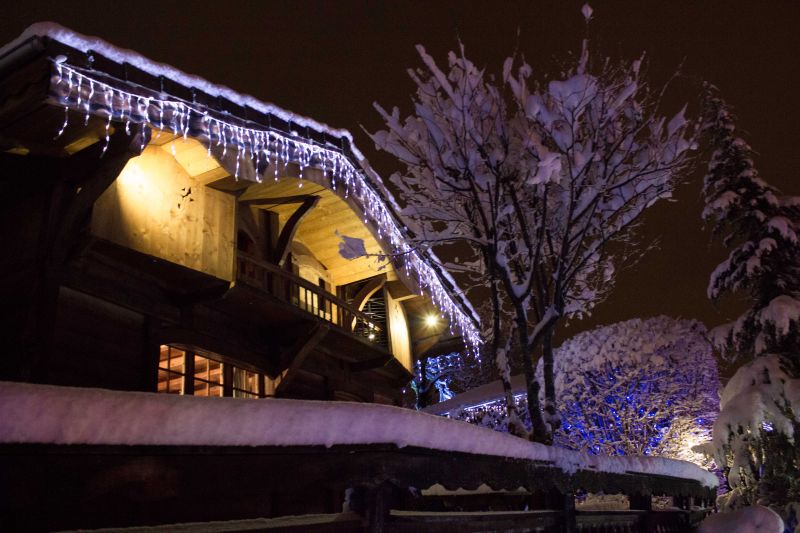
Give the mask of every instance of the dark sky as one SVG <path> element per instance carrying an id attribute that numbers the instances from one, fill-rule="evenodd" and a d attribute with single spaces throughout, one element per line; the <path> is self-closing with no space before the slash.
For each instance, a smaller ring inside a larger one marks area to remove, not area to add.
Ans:
<path id="1" fill-rule="evenodd" d="M 460 36 L 472 61 L 496 72 L 517 43 L 534 69 L 548 70 L 556 59 L 578 49 L 585 30 L 579 2 L 557 1 L 475 2 L 415 1 L 383 3 L 347 1 L 193 2 L 60 2 L 18 1 L 4 6 L 0 25 L 0 43 L 11 40 L 33 21 L 53 20 L 84 34 L 97 35 L 121 47 L 134 49 L 149 57 L 334 126 L 351 129 L 361 150 L 385 176 L 395 169 L 392 160 L 378 154 L 360 128 L 360 124 L 373 131 L 381 125 L 371 102 L 408 110 L 412 86 L 405 69 L 420 65 L 413 46 L 420 42 L 441 62 Z M 686 76 L 715 83 L 735 108 L 748 140 L 760 155 L 757 164 L 763 177 L 787 193 L 800 194 L 800 152 L 795 148 L 800 114 L 797 92 L 800 85 L 800 2 L 710 1 L 594 2 L 595 15 L 590 30 L 595 53 L 634 58 L 647 51 L 651 78 L 662 83 L 681 62 Z M 724 255 L 702 230 L 699 216 L 701 168 L 677 194 L 678 202 L 658 204 L 645 218 L 647 240 L 661 238 L 661 247 L 635 267 L 621 273 L 616 290 L 590 320 L 573 326 L 583 329 L 591 325 L 659 314 L 698 319 L 713 327 L 733 311 L 724 307 L 718 311 L 704 298 L 708 274 Z M 690 91 L 688 83 L 678 83 L 677 92 Z"/>

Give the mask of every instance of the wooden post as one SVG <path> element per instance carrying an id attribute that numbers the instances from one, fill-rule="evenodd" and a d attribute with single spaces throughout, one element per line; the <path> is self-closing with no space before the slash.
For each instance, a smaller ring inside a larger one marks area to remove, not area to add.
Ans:
<path id="1" fill-rule="evenodd" d="M 639 493 L 637 494 L 629 494 L 630 506 L 631 510 L 636 510 L 645 511 L 639 522 L 639 531 L 642 533 L 648 533 L 652 528 L 652 496 L 648 493 Z"/>
<path id="2" fill-rule="evenodd" d="M 373 533 L 381 533 L 387 530 L 387 524 L 391 508 L 397 499 L 394 485 L 386 481 L 378 485 L 361 485 L 348 490 L 349 494 L 347 498 L 349 509 L 362 516 L 366 532 Z"/>
<path id="3" fill-rule="evenodd" d="M 575 503 L 575 499 L 573 494 L 570 492 L 568 493 L 560 493 L 560 506 L 563 516 L 563 520 L 562 531 L 565 533 L 575 533 L 577 530 L 577 525 Z"/>
<path id="4" fill-rule="evenodd" d="M 574 495 L 571 492 L 565 493 L 554 488 L 545 492 L 533 490 L 529 499 L 529 507 L 532 509 L 541 509 L 558 511 L 560 514 L 558 521 L 560 526 L 559 531 L 565 533 L 573 533 L 577 531 L 577 520 Z"/>
<path id="5" fill-rule="evenodd" d="M 104 145 L 100 143 L 60 162 L 58 170 L 40 237 L 41 250 L 37 257 L 38 278 L 31 288 L 31 303 L 23 332 L 23 357 L 18 377 L 26 381 L 48 382 L 48 370 L 60 288 L 66 264 L 74 253 L 94 203 L 115 180 L 129 160 L 140 153 L 141 149 L 150 140 L 150 131 L 147 126 L 139 125 L 135 134 L 129 137 L 122 131 L 111 136 L 107 150 L 103 153 Z"/>

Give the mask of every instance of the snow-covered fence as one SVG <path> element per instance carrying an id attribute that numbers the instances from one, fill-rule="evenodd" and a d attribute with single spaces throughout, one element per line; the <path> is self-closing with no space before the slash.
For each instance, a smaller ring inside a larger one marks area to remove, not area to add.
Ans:
<path id="1" fill-rule="evenodd" d="M 575 511 L 573 493 L 579 489 L 629 494 L 632 510 L 608 520 L 629 522 L 652 530 L 658 522 L 687 526 L 702 515 L 689 511 L 692 502 L 704 508 L 713 500 L 716 479 L 689 463 L 649 458 L 599 458 L 540 445 L 456 421 L 386 406 L 333 402 L 199 398 L 0 382 L 0 513 L 3 529 L 15 531 L 124 526 L 265 517 L 316 512 L 339 513 L 346 492 L 349 507 L 361 517 L 352 530 L 395 530 L 438 527 L 430 523 L 461 527 L 480 522 L 485 529 L 542 528 L 550 530 L 603 521 L 602 514 Z M 680 510 L 665 514 L 650 511 L 650 495 L 673 495 Z"/>

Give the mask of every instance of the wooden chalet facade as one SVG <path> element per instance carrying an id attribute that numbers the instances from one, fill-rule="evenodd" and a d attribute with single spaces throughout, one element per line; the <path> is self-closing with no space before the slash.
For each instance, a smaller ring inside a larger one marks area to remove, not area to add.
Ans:
<path id="1" fill-rule="evenodd" d="M 0 363 L 0 379 L 64 385 L 216 396 L 275 397 L 396 403 L 411 377 L 414 356 L 430 347 L 447 325 L 432 333 L 420 316 L 436 309 L 422 293 L 432 288 L 451 310 L 465 316 L 453 287 L 418 254 L 410 259 L 378 259 L 397 252 L 399 231 L 385 190 L 350 142 L 349 136 L 263 103 L 255 108 L 229 91 L 215 94 L 208 82 L 193 87 L 194 77 L 148 72 L 146 59 L 121 57 L 105 42 L 93 50 L 57 35 L 59 31 L 21 38 L 0 53 L 0 230 L 3 252 L 0 262 L 0 289 L 11 315 L 3 322 L 4 354 Z M 340 252 L 341 236 L 358 239 L 369 256 L 346 260 Z"/>
<path id="2" fill-rule="evenodd" d="M 426 416 L 380 406 L 254 400 L 270 397 L 398 404 L 415 360 L 441 341 L 452 347 L 458 333 L 470 349 L 479 343 L 475 314 L 431 256 L 410 248 L 392 199 L 346 134 L 57 26 L 37 24 L 0 52 L 0 292 L 6 313 L 0 327 L 0 495 L 0 531 L 48 531 L 72 528 L 162 525 L 191 521 L 256 519 L 325 512 L 319 523 L 284 521 L 242 525 L 240 530 L 301 531 L 610 531 L 686 531 L 702 517 L 714 490 L 693 479 L 639 472 L 604 473 L 581 469 L 568 473 L 552 460 L 522 459 L 413 444 L 407 440 L 329 443 L 211 443 L 198 427 L 203 420 L 220 429 L 222 416 L 183 415 L 169 419 L 164 404 L 188 404 L 265 411 L 280 404 L 321 406 Z M 577 489 L 622 491 L 630 496 L 631 510 L 617 514 L 576 512 L 573 495 Z M 115 440 L 97 428 L 110 419 L 126 429 L 154 426 L 178 437 L 155 442 Z M 108 396 L 146 399 L 145 423 L 130 422 Z M 652 513 L 650 495 L 671 494 L 680 510 Z M 11 426 L 36 429 L 47 414 L 52 419 L 46 437 L 22 438 Z M 30 405 L 7 392 L 15 387 L 50 391 Z M 253 400 L 202 400 L 115 391 L 239 397 Z M 90 404 L 74 409 L 65 390 L 93 395 Z M 68 422 L 45 407 L 57 402 L 76 410 Z M 110 407 L 115 416 L 92 417 L 86 413 L 95 405 Z M 241 435 L 241 419 L 232 417 L 224 436 Z M 433 311 L 445 318 L 432 330 L 422 318 Z M 426 495 L 423 489 L 438 484 L 451 492 Z M 69 437 L 76 428 L 91 434 L 82 440 Z M 389 424 L 413 432 L 417 425 Z M 346 493 L 349 512 L 341 512 Z"/>

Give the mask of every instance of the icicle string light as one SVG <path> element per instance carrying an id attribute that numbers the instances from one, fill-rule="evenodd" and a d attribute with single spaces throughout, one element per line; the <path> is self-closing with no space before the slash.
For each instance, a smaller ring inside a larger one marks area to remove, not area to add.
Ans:
<path id="1" fill-rule="evenodd" d="M 212 115 L 208 111 L 180 100 L 166 98 L 164 94 L 144 96 L 126 91 L 94 78 L 87 71 L 68 65 L 62 61 L 55 61 L 55 72 L 51 80 L 50 95 L 55 102 L 65 108 L 65 121 L 58 135 L 63 133 L 69 122 L 69 110 L 73 109 L 87 115 L 91 114 L 106 118 L 104 154 L 110 140 L 110 127 L 112 120 L 124 123 L 128 129 L 130 124 L 150 124 L 184 138 L 191 137 L 207 145 L 209 154 L 212 146 L 221 147 L 223 159 L 229 147 L 236 150 L 236 177 L 238 178 L 242 161 L 249 159 L 255 168 L 257 181 L 261 179 L 270 161 L 274 168 L 274 178 L 278 180 L 278 167 L 294 163 L 300 167 L 302 177 L 307 167 L 318 168 L 329 181 L 333 191 L 343 190 L 345 200 L 352 197 L 361 206 L 365 222 L 369 217 L 373 220 L 379 233 L 401 259 L 405 272 L 414 271 L 420 289 L 428 293 L 434 304 L 461 332 L 468 350 L 476 355 L 481 341 L 480 335 L 473 321 L 454 300 L 443 284 L 438 273 L 412 248 L 382 199 L 369 183 L 363 172 L 357 169 L 339 147 L 318 144 L 293 132 L 289 134 L 270 128 L 260 129 L 245 127 Z"/>

